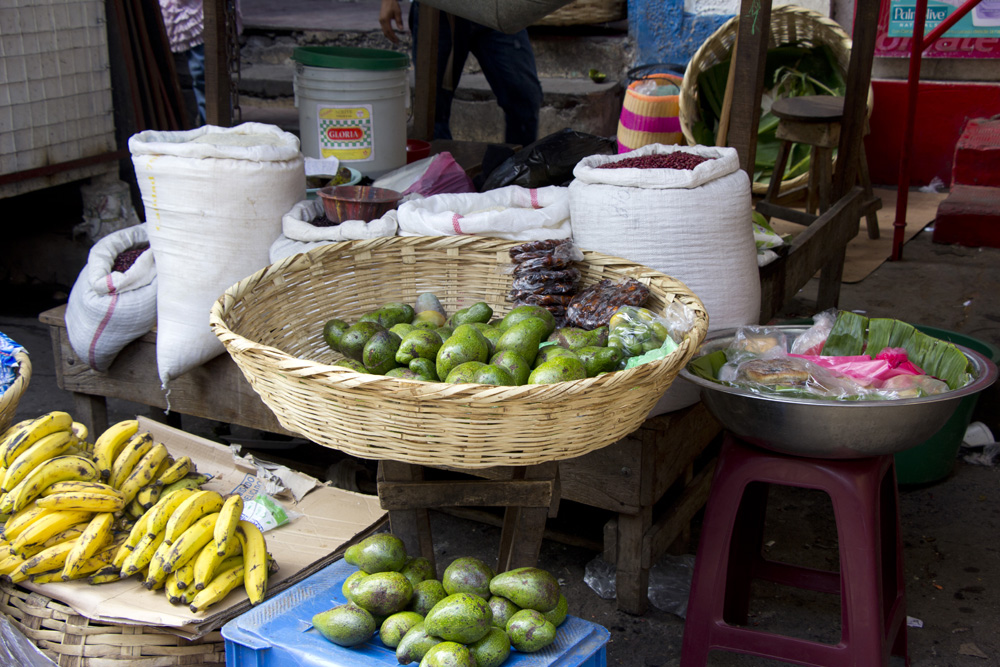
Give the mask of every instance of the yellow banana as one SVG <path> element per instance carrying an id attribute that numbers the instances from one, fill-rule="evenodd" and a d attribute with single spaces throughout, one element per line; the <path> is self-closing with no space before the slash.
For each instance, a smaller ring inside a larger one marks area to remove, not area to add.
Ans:
<path id="1" fill-rule="evenodd" d="M 233 494 L 226 498 L 220 511 L 220 516 L 214 528 L 213 541 L 218 555 L 223 556 L 230 547 L 230 543 L 236 540 L 236 529 L 241 517 L 244 505 L 242 497 L 238 494 Z"/>
<path id="2" fill-rule="evenodd" d="M 126 502 L 131 502 L 142 487 L 154 482 L 154 473 L 168 454 L 166 446 L 161 443 L 155 443 L 137 462 L 126 477 L 117 486 L 124 496 Z"/>
<path id="3" fill-rule="evenodd" d="M 61 582 L 62 569 L 60 567 L 55 569 L 29 575 L 29 579 L 32 583 L 41 584 L 56 582 Z"/>
<path id="4" fill-rule="evenodd" d="M 73 422 L 72 416 L 68 413 L 61 411 L 53 411 L 32 420 L 18 429 L 4 441 L 0 463 L 9 468 L 17 457 L 44 436 L 60 431 L 69 431 Z"/>
<path id="5" fill-rule="evenodd" d="M 67 581 L 84 578 L 108 566 L 114 554 L 114 549 L 106 549 L 99 552 L 90 558 L 85 560 L 77 565 L 71 574 L 67 574 L 64 567 L 60 577 L 62 581 Z"/>
<path id="6" fill-rule="evenodd" d="M 146 531 L 154 534 L 164 530 L 169 520 L 185 500 L 196 494 L 200 490 L 188 488 L 183 488 L 169 493 L 162 493 L 161 498 L 154 507 L 145 514 L 150 517 L 148 518 Z"/>
<path id="7" fill-rule="evenodd" d="M 209 490 L 199 490 L 193 495 L 183 501 L 169 518 L 166 525 L 165 541 L 170 544 L 202 517 L 208 514 L 217 513 L 221 510 L 224 501 L 219 493 Z"/>
<path id="8" fill-rule="evenodd" d="M 212 476 L 202 473 L 194 472 L 190 472 L 177 481 L 170 484 L 165 485 L 163 493 L 165 494 L 171 491 L 181 488 L 192 488 L 197 489 L 210 480 Z"/>
<path id="9" fill-rule="evenodd" d="M 65 492 L 43 497 L 37 500 L 38 506 L 48 509 L 59 510 L 84 510 L 99 513 L 113 513 L 123 509 L 125 504 L 122 496 L 114 496 L 101 493 L 77 492 Z"/>
<path id="10" fill-rule="evenodd" d="M 108 565 L 93 573 L 88 578 L 88 583 L 94 585 L 119 581 L 123 578 L 119 568 L 117 568 L 113 565 Z"/>
<path id="11" fill-rule="evenodd" d="M 244 582 L 244 565 L 241 557 L 237 556 L 225 559 L 220 566 L 218 573 L 207 586 L 195 595 L 189 606 L 190 610 L 196 614 L 224 599 L 234 588 Z"/>
<path id="12" fill-rule="evenodd" d="M 62 542 L 74 540 L 80 537 L 89 524 L 89 521 L 84 521 L 76 524 L 52 536 L 41 545 L 41 548 L 47 548 L 53 546 Z"/>
<path id="13" fill-rule="evenodd" d="M 119 548 L 113 560 L 113 564 L 121 569 L 126 559 L 134 550 L 146 534 L 146 527 L 150 513 L 147 512 L 134 523 L 122 544 Z"/>
<path id="14" fill-rule="evenodd" d="M 194 586 L 196 590 L 201 590 L 211 581 L 223 560 L 230 557 L 242 554 L 242 548 L 238 539 L 233 539 L 228 545 L 227 550 L 221 555 L 217 552 L 214 542 L 207 544 L 193 561 L 194 573 Z"/>
<path id="15" fill-rule="evenodd" d="M 169 602 L 174 605 L 183 603 L 185 597 L 184 590 L 177 585 L 176 573 L 172 573 L 166 576 L 164 583 L 165 592 Z"/>
<path id="16" fill-rule="evenodd" d="M 37 506 L 37 502 L 33 501 L 17 512 L 8 519 L 0 533 L 4 539 L 9 543 L 40 516 L 49 513 L 49 511 Z"/>
<path id="17" fill-rule="evenodd" d="M 109 427 L 98 437 L 94 444 L 94 458 L 103 480 L 109 480 L 114 462 L 121 451 L 130 440 L 138 431 L 138 420 L 123 420 Z"/>
<path id="18" fill-rule="evenodd" d="M 156 590 L 164 585 L 165 580 L 168 573 L 164 569 L 167 554 L 171 548 L 171 544 L 163 540 L 153 555 L 146 570 L 145 578 L 143 584 L 148 590 Z"/>
<path id="19" fill-rule="evenodd" d="M 157 479 L 165 485 L 168 485 L 178 481 L 194 470 L 194 465 L 190 457 L 183 456 L 178 459 L 169 467 L 160 474 Z"/>
<path id="20" fill-rule="evenodd" d="M 92 460 L 84 457 L 65 455 L 47 460 L 32 471 L 0 501 L 0 512 L 12 511 L 16 512 L 33 500 L 47 487 L 60 481 L 73 480 L 94 481 L 99 474 L 95 465 Z"/>
<path id="21" fill-rule="evenodd" d="M 0 575 L 8 575 L 20 566 L 25 560 L 24 558 L 16 554 L 13 554 L 0 561 Z"/>
<path id="22" fill-rule="evenodd" d="M 151 435 L 147 432 L 141 432 L 132 437 L 127 443 L 114 462 L 109 483 L 116 488 L 120 488 L 125 479 L 139 461 L 154 445 Z"/>
<path id="23" fill-rule="evenodd" d="M 147 511 L 157 503 L 161 495 L 163 486 L 156 481 L 141 488 L 136 495 L 134 502 L 137 502 L 140 507 Z"/>
<path id="24" fill-rule="evenodd" d="M 78 442 L 72 432 L 68 430 L 61 430 L 42 437 L 23 452 L 8 466 L 0 490 L 4 492 L 9 492 L 30 473 L 44 462 L 62 454 Z"/>
<path id="25" fill-rule="evenodd" d="M 10 545 L 19 553 L 27 546 L 43 543 L 51 537 L 76 524 L 90 519 L 93 513 L 73 510 L 55 511 L 40 517 L 14 539 Z"/>
<path id="26" fill-rule="evenodd" d="M 166 484 L 161 480 L 162 475 L 176 463 L 173 457 L 168 455 L 159 465 L 154 472 L 153 477 L 154 483 L 158 483 L 161 487 Z"/>
<path id="27" fill-rule="evenodd" d="M 102 493 L 108 495 L 117 496 L 121 495 L 119 491 L 107 484 L 96 481 L 68 480 L 55 483 L 45 488 L 40 495 L 43 497 L 52 495 L 58 493 L 75 492 Z"/>
<path id="28" fill-rule="evenodd" d="M 122 576 L 129 576 L 139 572 L 148 566 L 154 556 L 160 548 L 163 543 L 162 532 L 156 535 L 145 534 L 129 555 L 125 559 L 121 567 Z"/>
<path id="29" fill-rule="evenodd" d="M 71 425 L 70 429 L 81 443 L 86 442 L 90 431 L 84 423 L 74 421 Z"/>
<path id="30" fill-rule="evenodd" d="M 75 545 L 76 541 L 67 541 L 48 548 L 27 559 L 7 576 L 15 583 L 26 580 L 30 574 L 43 572 L 62 567 L 68 555 Z"/>
<path id="31" fill-rule="evenodd" d="M 0 434 L 0 464 L 2 464 L 2 453 L 6 446 L 6 442 L 10 436 L 14 435 L 17 430 L 20 429 L 34 421 L 34 418 L 30 418 L 13 424 L 10 426 Z"/>
<path id="32" fill-rule="evenodd" d="M 171 573 L 175 578 L 177 587 L 182 590 L 189 588 L 194 589 L 194 565 L 193 558 L 176 570 Z"/>
<path id="33" fill-rule="evenodd" d="M 164 555 L 163 571 L 168 574 L 176 570 L 195 557 L 204 546 L 212 541 L 214 525 L 219 515 L 217 511 L 203 516 L 196 521 L 171 543 L 170 550 Z"/>
<path id="34" fill-rule="evenodd" d="M 257 526 L 252 523 L 241 520 L 237 526 L 236 533 L 242 547 L 245 570 L 245 588 L 252 604 L 256 605 L 262 601 L 266 594 L 269 564 L 264 535 Z"/>
<path id="35" fill-rule="evenodd" d="M 63 574 L 67 579 L 74 578 L 83 571 L 83 564 L 112 542 L 113 538 L 112 527 L 114 520 L 114 515 L 110 512 L 104 512 L 93 517 L 84 531 L 74 543 L 74 547 L 68 555 L 64 563 Z"/>
<path id="36" fill-rule="evenodd" d="M 146 510 L 141 506 L 137 500 L 133 499 L 126 507 L 126 512 L 128 516 L 134 520 L 136 520 L 144 514 Z"/>

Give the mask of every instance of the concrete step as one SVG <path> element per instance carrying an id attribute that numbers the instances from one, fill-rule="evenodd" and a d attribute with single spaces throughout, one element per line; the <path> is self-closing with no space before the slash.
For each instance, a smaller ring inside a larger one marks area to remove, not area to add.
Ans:
<path id="1" fill-rule="evenodd" d="M 977 118 L 968 120 L 956 145 L 952 176 L 953 185 L 964 185 L 1000 188 L 1000 119 Z"/>
<path id="2" fill-rule="evenodd" d="M 932 238 L 934 243 L 953 244 L 974 247 L 982 246 L 1000 248 L 1000 187 L 992 187 L 961 185 L 955 185 L 945 200 L 939 204 Z"/>

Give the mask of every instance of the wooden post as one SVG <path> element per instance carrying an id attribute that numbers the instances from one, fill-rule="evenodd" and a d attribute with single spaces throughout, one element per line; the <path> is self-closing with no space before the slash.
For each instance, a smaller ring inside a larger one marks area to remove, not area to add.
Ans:
<path id="1" fill-rule="evenodd" d="M 422 3 L 419 8 L 418 27 L 418 34 L 414 36 L 417 42 L 417 48 L 415 68 L 415 86 L 413 112 L 413 138 L 429 141 L 433 140 L 435 110 L 436 110 L 437 65 L 440 11 L 426 3 Z"/>
<path id="2" fill-rule="evenodd" d="M 736 39 L 740 50 L 740 60 L 731 64 L 736 70 L 732 97 L 733 101 L 728 133 L 728 145 L 737 149 L 741 168 L 752 178 L 754 170 L 758 125 L 761 113 L 760 106 L 764 77 L 767 47 L 770 29 L 771 0 L 742 0 L 738 32 Z"/>
<path id="3" fill-rule="evenodd" d="M 231 85 L 229 72 L 228 41 L 229 32 L 226 15 L 226 0 L 204 0 L 204 12 L 206 120 L 206 124 L 229 128 L 232 123 L 231 94 Z"/>

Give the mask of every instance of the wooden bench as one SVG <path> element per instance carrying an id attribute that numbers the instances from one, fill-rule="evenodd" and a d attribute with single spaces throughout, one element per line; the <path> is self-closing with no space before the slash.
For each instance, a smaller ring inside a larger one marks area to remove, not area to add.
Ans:
<path id="1" fill-rule="evenodd" d="M 690 408 L 648 419 L 636 431 L 614 444 L 581 457 L 558 462 L 556 497 L 616 513 L 616 517 L 604 527 L 604 558 L 617 565 L 617 596 L 619 609 L 636 614 L 646 611 L 649 567 L 678 539 L 684 537 L 691 520 L 706 502 L 715 462 L 706 452 L 721 429 L 701 402 Z M 69 343 L 65 322 L 65 305 L 43 312 L 38 319 L 50 327 L 58 387 L 74 394 L 74 416 L 96 434 L 108 427 L 107 398 L 121 399 L 149 406 L 160 419 L 169 405 L 156 368 L 155 333 L 150 332 L 125 347 L 105 374 L 94 371 L 77 357 Z M 214 420 L 268 432 L 297 435 L 285 430 L 251 387 L 229 355 L 225 353 L 172 381 L 169 402 L 170 413 Z M 406 480 L 420 478 L 419 466 L 402 466 L 390 461 L 388 479 L 404 494 L 385 499 L 390 512 L 406 512 Z M 523 511 L 514 513 L 513 519 L 538 527 L 537 516 L 549 512 L 547 507 L 527 506 Z M 509 479 L 510 471 L 489 470 L 476 473 L 489 479 Z M 524 563 L 525 553 L 511 547 L 506 550 L 511 562 Z M 423 496 L 422 507 L 435 506 Z M 436 506 L 448 506 L 444 499 Z"/>

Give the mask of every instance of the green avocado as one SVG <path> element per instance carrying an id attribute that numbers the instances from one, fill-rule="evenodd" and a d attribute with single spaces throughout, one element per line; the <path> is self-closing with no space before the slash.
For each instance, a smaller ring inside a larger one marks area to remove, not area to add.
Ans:
<path id="1" fill-rule="evenodd" d="M 512 309 L 501 321 L 500 328 L 506 330 L 518 322 L 529 317 L 536 317 L 543 320 L 546 324 L 546 331 L 542 339 L 543 340 L 549 336 L 556 328 L 556 323 L 554 315 L 544 307 L 533 305 L 519 305 Z"/>
<path id="2" fill-rule="evenodd" d="M 415 358 L 423 358 L 431 360 L 435 360 L 442 343 L 439 336 L 433 331 L 425 329 L 414 329 L 401 339 L 400 345 L 396 352 L 395 361 L 402 365 L 407 365 Z"/>
<path id="3" fill-rule="evenodd" d="M 560 594 L 559 601 L 554 609 L 543 613 L 544 617 L 555 626 L 558 627 L 564 622 L 568 614 L 568 600 L 564 595 Z"/>
<path id="4" fill-rule="evenodd" d="M 436 371 L 436 365 L 435 360 L 418 357 L 409 362 L 409 370 L 415 372 L 420 380 L 436 382 L 439 381 Z"/>
<path id="5" fill-rule="evenodd" d="M 408 323 L 399 323 L 392 326 L 389 330 L 397 335 L 402 339 L 411 331 L 415 329 L 415 325 Z"/>
<path id="6" fill-rule="evenodd" d="M 368 573 L 361 570 L 357 570 L 346 578 L 342 586 L 342 592 L 347 600 L 353 602 L 353 591 L 361 579 L 368 576 Z"/>
<path id="7" fill-rule="evenodd" d="M 528 384 L 544 384 L 583 379 L 587 377 L 586 368 L 581 360 L 577 356 L 563 356 L 553 358 L 536 367 L 529 376 Z"/>
<path id="8" fill-rule="evenodd" d="M 531 653 L 539 651 L 549 645 L 554 641 L 556 633 L 556 626 L 546 619 L 542 613 L 532 609 L 522 609 L 511 617 L 506 628 L 506 633 L 513 647 L 522 653 Z"/>
<path id="9" fill-rule="evenodd" d="M 446 383 L 458 384 L 459 383 L 471 383 L 475 381 L 475 377 L 479 370 L 487 365 L 478 361 L 469 361 L 460 364 L 452 369 L 445 380 Z"/>
<path id="10" fill-rule="evenodd" d="M 376 322 L 366 321 L 360 321 L 347 328 L 340 339 L 339 347 L 342 354 L 349 358 L 359 362 L 363 362 L 362 356 L 365 345 L 374 334 L 380 331 L 384 331 L 387 329 Z"/>
<path id="11" fill-rule="evenodd" d="M 483 637 L 492 626 L 492 612 L 486 600 L 474 593 L 460 592 L 448 596 L 436 604 L 425 617 L 424 625 L 428 632 L 445 640 L 463 643 L 471 643 Z"/>
<path id="12" fill-rule="evenodd" d="M 437 376 L 446 381 L 450 371 L 460 364 L 471 361 L 477 361 L 485 364 L 489 357 L 489 346 L 487 341 L 480 331 L 470 324 L 464 324 L 458 326 L 439 349 L 436 358 L 436 366 Z"/>
<path id="13" fill-rule="evenodd" d="M 339 366 L 347 368 L 360 373 L 369 373 L 362 363 L 353 359 L 345 358 L 334 362 L 333 366 Z"/>
<path id="14" fill-rule="evenodd" d="M 557 329 L 547 338 L 548 341 L 553 342 L 562 347 L 573 350 L 590 346 L 599 347 L 607 344 L 608 331 L 608 327 L 605 325 L 593 330 L 587 330 L 575 327 L 565 327 Z"/>
<path id="15" fill-rule="evenodd" d="M 451 562 L 446 568 L 442 577 L 442 583 L 445 590 L 449 595 L 461 592 L 471 593 L 488 600 L 490 596 L 489 583 L 495 574 L 494 570 L 486 563 L 476 557 L 460 557 Z"/>
<path id="16" fill-rule="evenodd" d="M 552 344 L 548 344 L 540 347 L 537 355 L 532 364 L 532 368 L 536 368 L 542 364 L 558 356 L 570 356 L 578 359 L 578 355 L 573 351 L 557 345 Z"/>
<path id="17" fill-rule="evenodd" d="M 489 345 L 490 357 L 494 352 L 496 344 L 502 334 L 500 330 L 490 324 L 482 323 L 472 323 L 483 335 Z"/>
<path id="18" fill-rule="evenodd" d="M 561 593 L 558 581 L 551 573 L 543 569 L 535 567 L 521 567 L 498 574 L 490 581 L 490 592 L 494 595 L 506 598 L 522 609 L 532 609 L 542 613 L 549 611 L 557 607 Z"/>
<path id="19" fill-rule="evenodd" d="M 371 573 L 366 577 L 360 579 L 352 591 L 352 602 L 366 610 L 376 617 L 390 615 L 405 609 L 409 603 L 413 592 L 413 588 L 408 579 L 401 573 L 394 571 Z"/>
<path id="20" fill-rule="evenodd" d="M 388 329 L 397 324 L 402 323 L 411 323 L 415 313 L 413 307 L 408 304 L 400 302 L 387 302 L 377 309 L 361 316 L 358 321 L 369 321 L 376 322 Z"/>
<path id="21" fill-rule="evenodd" d="M 349 327 L 348 323 L 342 320 L 334 318 L 326 322 L 323 331 L 324 340 L 331 349 L 340 353 L 340 339 Z"/>
<path id="22" fill-rule="evenodd" d="M 379 636 L 383 644 L 388 647 L 395 649 L 398 645 L 406 633 L 413 627 L 423 621 L 423 616 L 417 613 L 410 611 L 402 611 L 391 615 L 385 619 L 381 625 L 379 631 Z"/>
<path id="23" fill-rule="evenodd" d="M 434 569 L 431 563 L 427 558 L 421 556 L 408 559 L 405 565 L 398 571 L 410 580 L 411 584 L 414 586 L 423 581 L 429 579 L 433 579 L 435 574 Z"/>
<path id="24" fill-rule="evenodd" d="M 504 630 L 508 621 L 512 615 L 522 609 L 503 596 L 492 595 L 489 599 L 488 603 L 493 614 L 493 625 Z"/>
<path id="25" fill-rule="evenodd" d="M 462 324 L 483 323 L 489 322 L 493 315 L 493 309 L 486 302 L 477 302 L 467 307 L 455 312 L 448 321 L 448 324 L 456 328 Z"/>
<path id="26" fill-rule="evenodd" d="M 319 613 L 312 617 L 313 627 L 324 637 L 330 641 L 341 646 L 348 647 L 360 644 L 370 639 L 375 633 L 377 626 L 375 620 L 369 612 L 351 603 L 347 603 Z"/>
<path id="27" fill-rule="evenodd" d="M 435 310 L 429 310 L 418 313 L 413 320 L 412 325 L 417 328 L 421 328 L 431 330 L 443 326 L 446 321 L 446 317 L 442 314 Z"/>
<path id="28" fill-rule="evenodd" d="M 498 667 L 509 657 L 511 645 L 505 630 L 494 626 L 483 638 L 467 646 L 472 653 L 477 667 Z"/>
<path id="29" fill-rule="evenodd" d="M 500 366 L 487 364 L 477 370 L 472 381 L 476 383 L 499 386 L 515 386 L 516 382 L 514 378 L 508 370 Z"/>
<path id="30" fill-rule="evenodd" d="M 506 369 L 513 379 L 515 385 L 521 385 L 526 384 L 531 370 L 530 364 L 514 350 L 510 349 L 497 352 L 489 359 L 489 365 L 497 366 Z"/>
<path id="31" fill-rule="evenodd" d="M 514 351 L 529 364 L 533 363 L 539 351 L 539 344 L 543 339 L 545 324 L 539 318 L 526 318 L 505 329 L 496 344 L 495 353 L 510 350 Z"/>
<path id="32" fill-rule="evenodd" d="M 614 347 L 608 347 L 588 346 L 575 350 L 575 351 L 585 366 L 587 377 L 594 377 L 601 373 L 619 370 L 620 364 L 624 357 L 622 350 Z"/>
<path id="33" fill-rule="evenodd" d="M 369 573 L 375 573 L 389 571 L 399 571 L 407 562 L 407 556 L 405 546 L 401 540 L 391 533 L 381 532 L 367 537 L 346 549 L 343 559 L 349 564 Z"/>
<path id="34" fill-rule="evenodd" d="M 445 641 L 434 646 L 429 649 L 419 663 L 419 667 L 477 667 L 475 660 L 470 650 L 461 643 L 450 641 Z"/>
<path id="35" fill-rule="evenodd" d="M 425 617 L 434 606 L 448 595 L 439 579 L 427 579 L 418 583 L 414 587 L 413 594 L 410 604 L 408 608 Z"/>
<path id="36" fill-rule="evenodd" d="M 397 365 L 395 357 L 401 341 L 399 335 L 387 330 L 377 331 L 366 343 L 362 352 L 362 362 L 369 373 L 383 375 Z"/>
<path id="37" fill-rule="evenodd" d="M 416 372 L 407 367 L 397 366 L 384 373 L 385 376 L 392 377 L 415 380 L 422 380 L 423 378 Z"/>
<path id="38" fill-rule="evenodd" d="M 442 642 L 442 638 L 428 634 L 424 623 L 420 622 L 413 626 L 402 638 L 396 648 L 396 659 L 402 665 L 420 661 L 429 649 Z"/>

